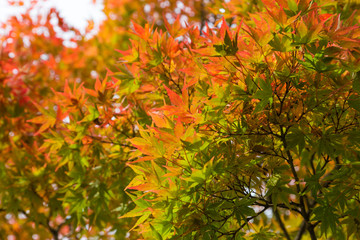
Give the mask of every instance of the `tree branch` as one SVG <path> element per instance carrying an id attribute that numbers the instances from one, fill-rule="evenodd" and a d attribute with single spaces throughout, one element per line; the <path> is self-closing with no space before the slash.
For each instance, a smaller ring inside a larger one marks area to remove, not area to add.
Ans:
<path id="1" fill-rule="evenodd" d="M 302 237 L 306 230 L 306 222 L 304 221 L 303 220 L 300 226 L 300 229 L 297 234 L 295 238 L 293 239 L 296 240 L 301 240 Z"/>
<path id="2" fill-rule="evenodd" d="M 278 223 L 284 234 L 286 239 L 289 240 L 291 240 L 289 233 L 288 233 L 286 228 L 279 214 L 278 209 L 272 208 L 273 210 L 273 212 Z"/>

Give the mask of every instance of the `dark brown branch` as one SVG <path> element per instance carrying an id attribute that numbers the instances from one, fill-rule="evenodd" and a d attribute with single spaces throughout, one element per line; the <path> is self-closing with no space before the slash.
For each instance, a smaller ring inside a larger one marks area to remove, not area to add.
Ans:
<path id="1" fill-rule="evenodd" d="M 324 176 L 324 180 L 325 179 L 335 174 L 336 171 L 340 170 L 341 166 L 339 158 L 337 156 L 336 161 L 336 165 L 334 168 L 334 169 Z M 300 229 L 297 235 L 294 240 L 301 240 L 302 236 L 304 233 L 306 229 L 306 222 L 305 220 L 301 223 L 300 228 Z M 315 234 L 314 229 L 320 222 L 319 220 L 318 222 L 307 227 L 310 234 L 312 240 L 315 239 L 317 239 Z M 314 200 L 312 200 L 309 204 L 309 210 L 308 215 L 310 215 L 312 208 L 318 203 Z M 328 181 L 325 181 L 321 183 L 321 185 L 324 189 L 325 188 L 329 187 L 332 182 L 332 180 Z"/>
<path id="2" fill-rule="evenodd" d="M 284 234 L 286 239 L 289 240 L 291 240 L 289 233 L 288 233 L 286 228 L 282 220 L 278 211 L 278 209 L 272 208 L 273 210 L 273 212 L 278 223 Z"/>
<path id="3" fill-rule="evenodd" d="M 206 18 L 205 5 L 204 0 L 201 0 L 200 7 L 200 16 L 201 20 L 200 33 L 201 34 L 203 33 L 203 29 L 205 26 Z"/>
<path id="4" fill-rule="evenodd" d="M 302 237 L 306 230 L 306 222 L 304 221 L 303 220 L 300 226 L 300 228 L 295 238 L 293 239 L 296 240 L 301 240 Z"/>

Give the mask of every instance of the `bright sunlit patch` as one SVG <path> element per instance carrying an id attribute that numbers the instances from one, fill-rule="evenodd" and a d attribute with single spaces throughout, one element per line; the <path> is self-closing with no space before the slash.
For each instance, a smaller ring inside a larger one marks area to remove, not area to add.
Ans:
<path id="1" fill-rule="evenodd" d="M 105 14 L 102 12 L 103 8 L 103 0 L 98 0 L 94 4 L 92 0 L 48 0 L 46 1 L 39 1 L 38 7 L 35 8 L 30 14 L 35 17 L 39 14 L 46 14 L 50 8 L 55 8 L 60 11 L 60 16 L 64 18 L 65 22 L 69 25 L 78 29 L 82 33 L 84 34 L 90 20 L 94 22 L 94 30 L 93 35 L 98 29 L 99 24 L 106 18 Z M 0 22 L 4 22 L 11 16 L 19 16 L 26 11 L 26 10 L 30 5 L 31 0 L 25 0 L 23 6 L 12 6 L 8 4 L 6 0 L 0 0 Z"/>
<path id="2" fill-rule="evenodd" d="M 70 119 L 68 115 L 67 118 L 66 116 L 63 120 L 63 123 L 69 124 L 70 123 Z"/>
<path id="3" fill-rule="evenodd" d="M 94 21 L 95 29 L 97 28 L 99 24 L 106 18 L 105 14 L 102 12 L 103 8 L 103 1 L 98 1 L 94 4 L 92 0 L 60 0 L 62 1 L 54 0 L 49 0 L 46 4 L 47 7 L 56 7 L 60 12 L 60 14 L 65 20 L 68 24 L 79 29 L 83 33 L 85 33 L 85 30 L 89 23 L 88 21 Z"/>

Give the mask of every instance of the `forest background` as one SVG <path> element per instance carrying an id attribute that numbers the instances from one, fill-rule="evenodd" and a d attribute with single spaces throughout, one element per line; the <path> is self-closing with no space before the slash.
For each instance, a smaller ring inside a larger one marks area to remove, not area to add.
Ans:
<path id="1" fill-rule="evenodd" d="M 179 1 L 147 0 L 140 1 L 118 0 L 103 0 L 105 19 L 97 29 L 93 21 L 89 21 L 84 31 L 69 26 L 56 9 L 36 16 L 31 14 L 39 2 L 32 0 L 28 9 L 21 16 L 11 17 L 1 26 L 0 53 L 0 239 L 280 239 L 360 239 L 359 161 L 360 57 L 359 5 L 357 1 L 290 0 L 234 1 L 188 0 Z M 21 6 L 24 2 L 12 0 L 10 4 Z"/>

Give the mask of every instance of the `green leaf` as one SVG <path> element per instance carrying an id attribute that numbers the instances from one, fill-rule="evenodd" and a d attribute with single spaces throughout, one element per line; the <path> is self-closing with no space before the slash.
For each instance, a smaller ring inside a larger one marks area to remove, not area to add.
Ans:
<path id="1" fill-rule="evenodd" d="M 238 41 L 237 42 L 238 35 L 237 33 L 235 37 L 232 41 L 229 34 L 227 30 L 225 33 L 224 42 L 224 44 L 220 45 L 217 44 L 217 45 L 214 44 L 213 46 L 218 53 L 222 56 L 232 56 L 236 54 L 238 50 L 238 45 L 237 47 Z M 223 24 L 225 24 L 224 22 Z"/>
<path id="2" fill-rule="evenodd" d="M 325 170 L 323 170 L 317 169 L 316 174 L 305 178 L 306 186 L 307 192 L 310 191 L 311 191 L 312 195 L 315 199 L 317 198 L 317 194 L 319 190 L 321 190 L 322 187 L 320 183 L 320 178 L 325 174 Z"/>
<path id="3" fill-rule="evenodd" d="M 158 240 L 163 240 L 162 235 L 156 230 L 152 224 L 150 224 L 150 227 L 152 231 L 153 236 Z"/>
<path id="4" fill-rule="evenodd" d="M 274 35 L 273 39 L 269 42 L 269 45 L 274 48 L 272 49 L 273 51 L 286 52 L 290 51 L 291 47 L 292 48 L 291 44 L 291 40 L 290 38 L 286 36 L 282 36 L 281 41 L 278 35 Z"/>
<path id="5" fill-rule="evenodd" d="M 300 155 L 303 150 L 305 146 L 305 136 L 302 131 L 296 128 L 293 128 L 290 133 L 286 135 L 287 147 L 288 150 L 292 149 L 297 146 L 298 148 L 298 154 Z"/>
<path id="6" fill-rule="evenodd" d="M 312 220 L 320 220 L 321 224 L 320 228 L 322 233 L 323 234 L 327 235 L 327 230 L 330 228 L 333 233 L 336 233 L 337 226 L 339 223 L 339 216 L 335 213 L 336 209 L 330 205 L 329 204 L 325 204 L 315 208 L 313 211 L 314 217 Z"/>
<path id="7" fill-rule="evenodd" d="M 89 114 L 84 117 L 82 121 L 83 122 L 90 122 L 98 118 L 99 117 L 99 113 L 96 106 L 95 107 L 91 106 L 88 107 Z"/>
<path id="8" fill-rule="evenodd" d="M 237 220 L 240 225 L 242 224 L 242 220 L 246 221 L 247 217 L 255 216 L 256 214 L 254 210 L 251 206 L 255 201 L 255 199 L 242 198 L 241 200 L 235 200 L 235 206 L 234 210 L 235 216 Z"/>
<path id="9" fill-rule="evenodd" d="M 288 0 L 288 5 L 290 10 L 292 10 L 295 14 L 298 10 L 298 7 L 296 1 L 294 0 Z"/>
<path id="10" fill-rule="evenodd" d="M 258 90 L 253 97 L 261 100 L 256 106 L 254 112 L 255 113 L 260 111 L 264 109 L 267 105 L 267 104 L 272 103 L 272 94 L 273 94 L 271 85 L 269 82 L 262 80 L 264 79 L 259 79 L 259 83 L 261 88 L 261 90 Z"/>
<path id="11" fill-rule="evenodd" d="M 148 219 L 148 218 L 151 214 L 151 212 L 149 211 L 145 212 L 142 212 L 142 214 L 140 218 L 139 218 L 135 224 L 129 231 L 131 231 L 142 223 L 146 220 Z M 122 217 L 124 217 L 123 215 Z"/>

